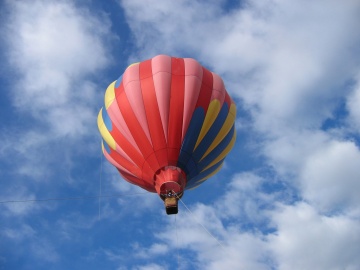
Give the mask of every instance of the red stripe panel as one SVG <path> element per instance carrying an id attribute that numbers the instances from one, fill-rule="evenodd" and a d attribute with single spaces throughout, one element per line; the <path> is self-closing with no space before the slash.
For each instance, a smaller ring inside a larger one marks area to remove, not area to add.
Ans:
<path id="1" fill-rule="evenodd" d="M 114 124 L 113 126 L 113 130 L 111 132 L 112 137 L 113 137 L 118 145 L 123 149 L 133 162 L 137 165 L 139 169 L 139 173 L 136 173 L 138 177 L 142 177 L 143 173 L 142 175 L 141 168 L 143 167 L 144 159 L 141 153 L 138 152 L 132 145 L 117 128 Z M 128 166 L 126 162 L 127 162 L 131 163 L 115 151 L 111 151 L 111 157 L 113 158 L 120 164 L 124 167 L 131 171 L 127 166 Z M 125 161 L 120 160 L 116 159 L 115 154 L 112 152 L 116 152 L 118 156 L 122 157 Z"/>
<path id="2" fill-rule="evenodd" d="M 145 159 L 146 160 L 143 165 L 142 169 L 143 173 L 143 179 L 150 183 L 153 183 L 155 173 L 160 167 L 160 166 L 156 157 L 153 153 Z"/>
<path id="3" fill-rule="evenodd" d="M 169 148 L 167 149 L 168 161 L 168 166 L 177 166 L 179 157 L 179 148 Z"/>
<path id="4" fill-rule="evenodd" d="M 155 152 L 161 149 L 166 149 L 166 141 L 161 120 L 161 118 L 157 101 L 154 83 L 153 76 L 152 72 L 151 59 L 140 63 L 140 79 L 142 94 L 146 115 L 148 125 L 152 142 L 152 146 L 157 158 L 159 167 L 156 170 L 163 166 L 167 165 L 167 154 L 165 151 Z"/>
<path id="5" fill-rule="evenodd" d="M 206 116 L 207 111 L 210 101 L 212 93 L 213 87 L 213 76 L 211 72 L 205 68 L 203 66 L 203 74 L 201 87 L 199 97 L 196 104 L 195 108 L 201 107 L 204 108 L 205 114 Z"/>
<path id="6" fill-rule="evenodd" d="M 137 185 L 150 192 L 156 192 L 154 185 L 149 184 L 140 179 L 135 177 L 131 175 L 126 172 L 119 169 L 118 168 L 119 173 L 123 176 L 124 179 L 130 183 Z"/>
<path id="7" fill-rule="evenodd" d="M 137 119 L 129 102 L 125 92 L 122 92 L 122 94 L 116 96 L 116 99 L 119 106 L 120 110 L 129 129 L 134 139 L 144 158 L 144 164 L 145 162 L 145 157 L 148 157 L 153 151 L 152 147 L 146 136 L 146 135 Z M 157 162 L 150 164 L 154 172 L 160 167 Z M 150 175 L 150 172 L 145 173 Z"/>
<path id="8" fill-rule="evenodd" d="M 116 151 L 111 149 L 110 153 L 109 154 L 111 158 L 127 170 L 133 174 L 138 177 L 142 177 L 142 173 L 141 169 L 132 163 L 127 160 L 117 152 Z"/>
<path id="9" fill-rule="evenodd" d="M 171 86 L 170 109 L 169 114 L 168 137 L 168 147 L 170 148 L 168 152 L 169 160 L 172 163 L 178 160 L 179 152 L 181 147 L 183 116 L 184 105 L 185 71 L 185 67 L 184 60 L 180 58 L 172 58 L 171 61 L 171 71 L 172 69 Z"/>
<path id="10" fill-rule="evenodd" d="M 228 107 L 229 111 L 230 110 L 231 102 L 231 98 L 227 92 L 226 90 L 225 92 L 225 96 L 224 103 L 227 103 Z"/>

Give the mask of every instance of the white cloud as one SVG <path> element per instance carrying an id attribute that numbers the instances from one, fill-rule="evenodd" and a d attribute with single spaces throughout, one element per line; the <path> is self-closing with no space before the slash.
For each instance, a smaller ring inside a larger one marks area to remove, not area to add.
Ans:
<path id="1" fill-rule="evenodd" d="M 354 207 L 358 209 L 360 202 L 360 152 L 356 145 L 352 142 L 341 142 L 335 141 L 316 151 L 307 159 L 302 172 L 301 178 L 303 187 L 304 198 L 310 200 L 318 209 L 325 211 L 331 211 L 348 210 Z"/>
<path id="2" fill-rule="evenodd" d="M 7 226 L 3 226 L 1 233 L 2 236 L 4 236 L 3 240 L 4 244 L 8 250 L 5 254 L 8 252 L 16 254 L 21 254 L 26 256 L 35 257 L 37 261 L 42 261 L 55 262 L 59 260 L 60 256 L 53 242 L 49 241 L 47 237 L 44 236 L 46 230 L 40 233 L 36 226 L 33 227 L 29 225 L 25 224 L 19 224 L 15 223 L 11 223 L 11 227 Z"/>
<path id="3" fill-rule="evenodd" d="M 46 205 L 40 205 L 35 202 L 29 202 L 13 202 L 5 203 L 1 204 L 2 208 L 6 210 L 2 212 L 6 216 L 15 216 L 20 217 L 28 215 L 37 211 L 42 208 L 47 207 Z M 28 200 L 35 200 L 36 196 L 24 186 L 16 186 L 14 187 L 7 188 L 3 190 L 2 201 L 7 201 Z"/>
<path id="4" fill-rule="evenodd" d="M 274 195 L 266 194 L 262 191 L 262 186 L 266 180 L 253 173 L 243 173 L 234 176 L 232 180 L 228 185 L 226 194 L 219 199 L 214 205 L 219 213 L 221 218 L 225 219 L 231 219 L 235 218 L 239 220 L 239 224 L 246 221 L 247 223 L 260 224 L 265 221 L 267 217 L 260 211 L 260 208 L 265 209 L 270 206 L 275 198 Z"/>
<path id="5" fill-rule="evenodd" d="M 19 227 L 21 228 L 4 228 L 4 229 L 1 233 L 5 236 L 16 241 L 23 241 L 34 236 L 36 233 L 36 232 L 33 228 L 26 224 L 23 224 Z"/>
<path id="6" fill-rule="evenodd" d="M 122 254 L 122 253 L 118 251 L 106 250 L 102 250 L 106 257 L 111 261 L 122 261 L 124 258 L 124 254 Z"/>
<path id="7" fill-rule="evenodd" d="M 142 266 L 138 266 L 131 269 L 135 270 L 167 270 L 168 268 L 164 266 L 158 264 L 152 263 L 150 264 L 144 265 Z"/>
<path id="8" fill-rule="evenodd" d="M 173 249 L 172 253 L 179 252 L 181 259 L 189 268 L 184 269 L 200 268 L 205 269 L 226 269 L 230 268 L 239 269 L 269 269 L 273 263 L 268 249 L 265 235 L 261 233 L 260 229 L 265 223 L 270 222 L 264 217 L 260 218 L 260 211 L 266 212 L 264 205 L 265 202 L 269 204 L 267 207 L 272 208 L 272 200 L 261 190 L 262 178 L 248 173 L 235 176 L 227 188 L 228 191 L 210 205 L 198 204 L 189 206 L 191 213 L 181 207 L 175 225 L 173 220 L 166 218 L 167 225 L 162 232 L 157 234 L 158 238 L 168 244 Z M 244 228 L 250 221 L 252 224 L 247 233 Z M 188 257 L 183 253 L 190 252 L 194 256 Z M 256 192 L 259 196 L 254 196 Z"/>
<path id="9" fill-rule="evenodd" d="M 264 238 L 260 233 L 244 233 L 237 229 L 235 225 L 222 228 L 214 229 L 213 222 L 217 224 L 220 221 L 215 217 L 208 217 L 206 221 L 202 220 L 203 224 L 207 230 L 211 231 L 217 237 L 221 235 L 220 241 L 221 245 L 208 234 L 190 217 L 180 216 L 176 231 L 172 224 L 167 227 L 159 236 L 161 240 L 171 244 L 174 255 L 177 251 L 183 259 L 180 260 L 190 267 L 185 269 L 199 268 L 206 269 L 223 269 L 227 268 L 242 269 L 268 269 L 271 262 Z M 197 219 L 199 214 L 206 208 L 202 205 L 198 205 L 194 212 Z M 186 256 L 187 251 L 192 253 L 191 257 Z M 177 234 L 179 238 L 177 242 L 175 239 Z M 201 214 L 207 215 L 206 211 Z"/>
<path id="10" fill-rule="evenodd" d="M 227 268 L 246 269 L 357 269 L 360 264 L 358 256 L 360 249 L 359 241 L 360 233 L 358 217 L 352 217 L 347 213 L 328 216 L 323 214 L 317 210 L 317 206 L 302 202 L 292 205 L 281 203 L 281 197 L 277 196 L 270 197 L 259 187 L 263 182 L 259 176 L 246 174 L 236 176 L 228 186 L 228 191 L 212 205 L 207 206 L 200 204 L 189 206 L 194 216 L 180 212 L 175 226 L 173 220 L 167 219 L 167 225 L 162 232 L 157 235 L 160 241 L 169 244 L 170 252 L 179 252 L 181 257 L 184 252 L 191 252 L 193 256 L 188 257 L 184 254 L 182 259 L 188 267 L 201 267 L 205 269 L 223 269 Z M 245 207 L 237 207 L 239 214 L 224 212 L 221 202 L 232 205 L 246 203 L 254 204 L 253 211 L 256 217 L 260 213 L 264 218 L 257 224 L 251 226 L 251 230 L 245 232 L 241 225 L 252 218 L 241 213 Z M 198 223 L 203 224 L 208 231 L 217 238 L 220 244 L 201 227 Z M 250 194 L 247 199 L 242 200 L 246 193 Z M 253 196 L 256 191 L 259 196 Z M 264 209 L 264 202 L 268 204 Z M 267 198 L 263 202 L 261 198 Z"/>
<path id="11" fill-rule="evenodd" d="M 9 161 L 9 155 L 13 157 L 12 167 L 16 165 L 16 173 L 36 179 L 48 179 L 54 172 L 50 165 L 58 164 L 60 158 L 64 160 L 66 165 L 73 162 L 71 156 L 81 153 L 75 145 L 81 141 L 84 145 L 88 144 L 87 150 L 89 155 L 93 153 L 94 145 L 87 142 L 86 138 L 97 136 L 96 121 L 97 108 L 103 99 L 103 92 L 96 84 L 96 80 L 100 78 L 97 74 L 105 69 L 110 63 L 109 42 L 115 35 L 110 34 L 110 22 L 104 14 L 91 12 L 86 6 L 77 6 L 71 1 L 51 1 L 37 0 L 32 2 L 24 1 L 8 1 L 6 4 L 9 11 L 2 27 L 6 40 L 5 54 L 9 70 L 18 77 L 12 81 L 8 89 L 11 105 L 16 108 L 17 120 L 3 129 L 0 137 L 4 140 L 0 150 L 1 156 L 5 163 Z"/>
<path id="12" fill-rule="evenodd" d="M 158 244 L 157 243 L 153 244 L 149 249 L 149 253 L 151 254 L 158 255 L 164 254 L 168 252 L 168 248 L 167 245 L 162 244 Z"/>
<path id="13" fill-rule="evenodd" d="M 357 170 L 360 165 L 360 155 L 358 147 L 353 141 L 340 140 L 327 133 L 319 131 L 318 132 L 304 131 L 305 132 L 288 134 L 275 140 L 267 142 L 264 153 L 269 159 L 270 164 L 275 168 L 277 173 L 289 184 L 295 187 L 301 196 L 312 203 L 320 210 L 325 211 L 353 211 L 358 208 L 359 203 L 358 199 L 360 196 L 358 192 L 360 183 L 360 175 Z"/>
<path id="14" fill-rule="evenodd" d="M 357 87 L 351 93 L 347 85 L 349 81 L 356 80 L 359 60 L 357 49 L 360 43 L 360 34 L 353 31 L 360 22 L 360 5 L 358 1 L 348 1 L 344 4 L 337 1 L 321 1 L 304 3 L 300 1 L 289 3 L 285 1 L 250 1 L 238 8 L 228 12 L 220 8 L 218 3 L 210 4 L 200 1 L 178 1 L 175 9 L 163 1 L 148 1 L 149 5 L 144 5 L 138 1 L 129 1 L 123 0 L 122 5 L 126 11 L 128 22 L 134 33 L 141 55 L 148 57 L 158 53 L 181 54 L 186 51 L 188 56 L 194 56 L 223 76 L 228 89 L 235 96 L 240 97 L 244 108 L 251 113 L 252 129 L 259 132 L 261 136 L 255 141 L 261 146 L 257 149 L 266 159 L 266 164 L 288 185 L 294 187 L 300 197 L 310 201 L 324 210 L 347 207 L 347 211 L 358 212 L 354 207 L 358 204 L 356 188 L 359 182 L 355 168 L 358 161 L 356 145 L 346 141 L 351 136 L 343 122 L 339 122 L 340 128 L 328 132 L 321 130 L 323 123 L 328 119 L 338 119 L 335 111 L 346 99 L 352 123 L 357 121 Z M 250 201 L 232 209 L 226 209 L 222 214 L 234 215 L 254 212 Z M 335 150 L 332 157 L 325 156 L 332 153 L 333 145 L 339 145 L 339 151 Z M 259 187 L 253 186 L 252 193 Z M 244 189 L 245 199 L 247 194 Z M 345 176 L 346 180 L 340 179 Z"/>
<path id="15" fill-rule="evenodd" d="M 355 76 L 354 84 L 354 88 L 353 88 L 351 93 L 347 98 L 346 102 L 347 108 L 349 112 L 349 124 L 351 128 L 355 130 L 359 135 L 360 131 L 360 105 L 359 107 L 360 101 L 360 72 L 358 72 L 357 76 Z"/>
<path id="16" fill-rule="evenodd" d="M 125 215 L 129 215 L 136 216 L 142 215 L 144 212 L 149 213 L 155 209 L 159 209 L 163 210 L 163 203 L 159 196 L 155 193 L 151 193 L 135 185 L 131 184 L 122 178 L 118 171 L 109 163 L 105 160 L 103 160 L 102 194 L 105 196 L 108 195 L 114 195 L 118 192 L 119 196 L 116 207 L 121 209 L 121 213 Z M 111 217 L 114 210 L 112 205 L 111 207 L 107 202 L 106 199 L 102 199 L 102 213 L 105 217 L 107 216 Z"/>
<path id="17" fill-rule="evenodd" d="M 1 157 L 4 157 L 4 163 L 9 163 L 7 172 L 13 170 L 19 175 L 32 178 L 38 181 L 43 181 L 50 173 L 50 168 L 43 165 L 50 159 L 42 154 L 47 147 L 43 142 L 50 140 L 46 134 L 40 133 L 36 130 L 30 130 L 23 133 L 19 136 L 13 136 L 19 131 L 14 131 L 7 133 L 0 134 L 0 136 L 2 143 L 0 147 L 0 151 Z"/>
<path id="18" fill-rule="evenodd" d="M 258 145 L 256 150 L 265 157 L 263 166 L 256 173 L 243 173 L 235 175 L 224 194 L 212 204 L 189 205 L 194 215 L 188 215 L 181 205 L 175 228 L 173 219 L 164 218 L 156 235 L 158 242 L 130 247 L 131 251 L 138 251 L 138 259 L 166 256 L 175 259 L 177 250 L 183 260 L 182 269 L 226 269 L 358 269 L 360 264 L 359 197 L 359 149 L 348 128 L 358 130 L 360 97 L 358 83 L 351 90 L 347 85 L 349 81 L 358 82 L 359 56 L 355 53 L 359 46 L 360 38 L 357 28 L 360 22 L 360 1 L 292 1 L 248 1 L 238 8 L 228 11 L 220 9 L 221 1 L 214 2 L 194 1 L 122 0 L 123 6 L 138 49 L 130 58 L 146 58 L 158 53 L 194 57 L 224 77 L 227 87 L 234 97 L 240 98 L 245 110 L 251 113 L 246 128 L 260 134 L 249 134 Z M 97 92 L 95 83 L 89 78 L 109 65 L 106 38 L 111 28 L 105 17 L 92 16 L 87 9 L 75 6 L 69 1 L 42 1 L 9 3 L 12 14 L 8 23 L 14 29 L 9 50 L 12 66 L 19 76 L 11 97 L 20 114 L 42 123 L 42 127 L 26 127 L 20 132 L 8 132 L 21 137 L 2 140 L 0 155 L 8 157 L 15 149 L 14 159 L 24 161 L 17 170 L 24 175 L 31 175 L 33 167 L 40 176 L 49 172 L 40 166 L 49 162 L 38 157 L 48 150 L 63 139 L 72 139 L 78 135 L 85 137 L 95 122 L 94 100 L 103 99 Z M 163 213 L 162 204 L 158 196 L 146 196 L 130 200 L 121 197 L 117 202 L 121 209 L 120 214 L 110 202 L 102 200 L 102 217 L 113 220 L 125 213 L 135 218 L 156 208 Z M 108 181 L 104 181 L 103 193 L 116 190 L 127 194 L 136 193 L 139 189 L 122 181 L 114 169 L 111 173 L 105 168 Z M 335 110 L 345 101 L 349 115 L 348 122 L 336 122 L 341 126 L 331 131 L 321 129 L 327 119 L 338 120 Z M 102 249 L 102 253 L 109 261 L 122 262 L 128 253 L 122 249 Z M 5 206 L 6 212 L 22 217 L 35 211 L 27 205 Z M 38 256 L 43 256 L 48 248 L 53 261 L 59 260 L 57 250 L 44 240 Z M 135 269 L 168 269 L 155 260 L 147 263 L 141 261 Z M 69 224 L 59 222 L 62 237 L 69 239 L 75 228 Z M 96 219 L 74 219 L 84 228 L 95 227 Z M 274 191 L 263 187 L 280 180 L 284 186 Z M 24 237 L 34 237 L 30 228 L 21 227 Z M 19 192 L 22 198 L 36 198 L 26 188 L 23 193 Z M 15 240 L 14 230 L 8 229 L 2 233 Z M 287 193 L 294 189 L 296 193 L 292 200 L 287 200 Z M 198 223 L 204 224 L 206 228 L 220 243 L 211 237 Z M 155 225 L 151 222 L 140 230 L 144 231 Z M 56 153 L 61 161 L 58 165 L 64 166 L 62 155 Z"/>
<path id="19" fill-rule="evenodd" d="M 132 244 L 132 249 L 133 249 L 132 253 L 134 257 L 145 260 L 150 260 L 156 258 L 160 258 L 167 253 L 168 253 L 169 249 L 168 245 L 161 243 L 155 243 L 153 244 L 149 247 L 143 247 L 137 242 L 136 242 Z"/>
<path id="20" fill-rule="evenodd" d="M 270 247 L 276 258 L 278 263 L 278 269 L 346 269 L 353 270 L 358 269 L 360 262 L 358 255 L 360 251 L 360 225 L 357 219 L 353 220 L 345 216 L 325 216 L 321 215 L 312 207 L 308 204 L 304 203 L 300 203 L 292 206 L 282 206 L 273 216 L 273 221 L 277 227 L 277 232 L 269 236 Z"/>
<path id="21" fill-rule="evenodd" d="M 278 134 L 290 127 L 319 127 L 324 119 L 331 117 L 337 98 L 343 94 L 343 85 L 353 76 L 357 62 L 352 55 L 360 39 L 360 35 L 350 30 L 359 25 L 359 2 L 350 0 L 345 4 L 334 1 L 322 1 L 307 3 L 305 9 L 302 2 L 292 2 L 291 5 L 285 1 L 249 1 L 240 8 L 227 12 L 220 9 L 218 3 L 211 4 L 200 1 L 178 1 L 175 7 L 164 1 L 147 1 L 146 6 L 143 2 L 123 0 L 122 4 L 126 11 L 129 24 L 133 31 L 142 57 L 148 57 L 158 53 L 167 53 L 187 56 L 194 55 L 205 64 L 224 75 L 229 91 L 243 99 L 255 116 L 255 124 L 258 129 L 271 134 Z"/>
<path id="22" fill-rule="evenodd" d="M 29 248 L 30 248 L 35 257 L 42 260 L 54 263 L 59 261 L 60 260 L 60 256 L 58 251 L 57 251 L 55 246 L 50 242 L 45 239 L 41 239 L 31 243 Z"/>
<path id="23" fill-rule="evenodd" d="M 219 250 L 215 250 L 211 257 L 206 258 L 203 263 L 206 265 L 206 269 L 212 270 L 219 269 L 259 269 L 257 270 L 266 269 L 271 269 L 271 265 L 272 263 L 265 245 L 261 235 L 256 235 L 249 233 L 241 233 L 234 231 L 230 231 L 231 235 L 228 235 L 228 241 L 225 248 Z"/>
<path id="24" fill-rule="evenodd" d="M 19 74 L 18 80 L 13 83 L 15 88 L 11 89 L 14 103 L 21 112 L 30 113 L 40 121 L 44 121 L 51 127 L 49 131 L 58 136 L 84 134 L 89 130 L 88 126 L 94 118 L 96 113 L 88 106 L 97 104 L 96 98 L 100 98 L 95 91 L 95 85 L 89 80 L 89 76 L 93 76 L 109 64 L 109 59 L 107 43 L 109 39 L 110 24 L 106 18 L 93 16 L 87 9 L 74 6 L 70 1 L 46 1 L 38 0 L 30 3 L 26 2 L 15 2 L 9 3 L 11 12 L 7 23 L 8 51 L 8 59 L 14 70 Z"/>
<path id="25" fill-rule="evenodd" d="M 263 153 L 268 159 L 268 163 L 275 169 L 278 174 L 288 181 L 298 186 L 298 177 L 300 172 L 303 167 L 306 160 L 313 152 L 327 144 L 332 139 L 325 133 L 320 131 L 306 130 L 301 131 L 293 131 L 284 133 L 283 136 L 278 136 L 271 140 L 267 140 L 264 144 Z"/>
<path id="26" fill-rule="evenodd" d="M 207 25 L 204 21 L 208 20 L 215 28 L 217 24 L 212 20 L 214 15 L 218 9 L 217 5 L 213 3 L 204 4 L 199 1 L 190 1 L 186 0 L 173 2 L 148 0 L 144 1 L 137 0 L 133 1 L 125 0 L 120 2 L 125 10 L 130 28 L 135 36 L 137 45 L 143 49 L 139 51 L 141 57 L 148 57 L 160 51 L 167 52 L 181 51 L 183 52 L 191 50 L 198 46 L 199 41 L 203 36 L 206 40 L 209 34 L 203 31 Z M 216 19 L 222 19 L 217 16 Z"/>

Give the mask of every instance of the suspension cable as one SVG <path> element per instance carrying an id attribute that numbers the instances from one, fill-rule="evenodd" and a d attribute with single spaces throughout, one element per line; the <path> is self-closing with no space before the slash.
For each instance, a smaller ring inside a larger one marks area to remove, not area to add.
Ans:
<path id="1" fill-rule="evenodd" d="M 50 198 L 40 199 L 33 199 L 13 200 L 6 200 L 0 201 L 0 204 L 13 203 L 18 203 L 37 202 L 55 201 L 74 200 L 84 200 L 89 199 L 108 198 L 116 198 L 128 196 L 132 196 L 148 194 L 148 192 L 141 192 L 137 193 L 128 194 L 116 195 L 104 195 L 98 196 L 100 195 L 89 196 L 69 197 Z"/>
<path id="2" fill-rule="evenodd" d="M 175 228 L 176 238 L 176 242 L 177 258 L 177 269 L 181 268 L 180 267 L 180 263 L 179 248 L 179 240 L 178 233 L 177 218 L 176 219 L 177 215 L 173 215 L 175 216 Z"/>
<path id="3" fill-rule="evenodd" d="M 181 198 L 176 195 L 178 199 L 184 206 L 190 214 L 190 215 L 194 221 L 202 227 L 206 233 L 210 235 L 217 243 L 221 248 L 224 248 L 223 244 L 208 230 L 206 228 L 202 223 L 198 221 L 194 214 L 186 205 L 181 199 Z"/>

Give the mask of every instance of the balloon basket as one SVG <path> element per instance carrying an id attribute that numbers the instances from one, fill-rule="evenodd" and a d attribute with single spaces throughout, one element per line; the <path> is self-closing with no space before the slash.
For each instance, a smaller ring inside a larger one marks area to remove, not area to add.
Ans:
<path id="1" fill-rule="evenodd" d="M 164 202 L 165 206 L 165 208 L 167 215 L 177 214 L 178 212 L 178 202 L 177 198 L 171 197 L 167 197 L 169 198 L 165 198 Z"/>

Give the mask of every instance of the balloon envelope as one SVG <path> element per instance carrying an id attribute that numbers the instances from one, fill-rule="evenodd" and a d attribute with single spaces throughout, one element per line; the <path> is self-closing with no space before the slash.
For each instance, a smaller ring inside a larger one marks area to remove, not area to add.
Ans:
<path id="1" fill-rule="evenodd" d="M 169 192 L 181 196 L 184 190 L 196 187 L 218 171 L 223 163 L 226 156 L 234 145 L 236 134 L 234 125 L 236 114 L 236 106 L 226 90 L 221 78 L 200 65 L 196 60 L 188 58 L 177 58 L 164 55 L 160 55 L 151 59 L 130 65 L 119 79 L 108 86 L 105 95 L 105 105 L 100 111 L 98 117 L 98 126 L 103 139 L 102 149 L 106 159 L 116 167 L 124 179 L 151 192 L 157 192 L 163 199 Z"/>

